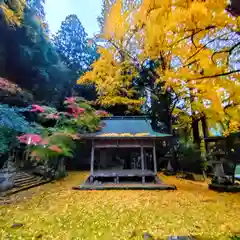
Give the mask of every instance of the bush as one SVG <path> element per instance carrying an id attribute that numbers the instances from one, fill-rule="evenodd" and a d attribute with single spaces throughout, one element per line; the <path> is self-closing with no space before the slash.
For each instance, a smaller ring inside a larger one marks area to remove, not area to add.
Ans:
<path id="1" fill-rule="evenodd" d="M 0 132 L 1 130 L 0 139 L 0 156 L 5 153 L 8 152 L 14 147 L 18 144 L 16 137 L 19 133 L 35 133 L 37 130 L 35 125 L 28 122 L 22 114 L 24 112 L 30 110 L 27 108 L 23 108 L 11 107 L 7 105 L 3 104 L 0 104 Z"/>
<path id="2" fill-rule="evenodd" d="M 33 98 L 32 94 L 24 89 L 20 88 L 17 84 L 11 82 L 6 79 L 0 77 L 0 102 L 4 104 L 8 104 L 12 106 L 14 105 L 15 106 L 22 107 L 28 105 L 33 102 Z"/>
<path id="3" fill-rule="evenodd" d="M 182 143 L 179 143 L 179 145 L 177 149 L 177 156 L 181 170 L 183 171 L 197 173 L 202 173 L 204 169 L 205 171 L 206 165 L 206 161 L 204 157 L 202 155 L 201 150 L 196 148 L 194 144 L 190 143 L 186 144 Z"/>
<path id="4" fill-rule="evenodd" d="M 81 139 L 81 134 L 95 132 L 101 128 L 100 123 L 101 117 L 106 116 L 107 112 L 99 110 L 97 111 L 88 104 L 83 98 L 71 97 L 64 101 L 66 111 L 60 112 L 57 109 L 46 106 L 33 105 L 29 112 L 35 113 L 39 122 L 45 126 L 40 134 L 34 134 L 30 133 L 19 136 L 18 139 L 21 143 L 26 145 L 27 158 L 30 158 L 35 161 L 39 162 L 46 163 L 50 166 L 52 162 L 56 161 L 56 165 L 52 167 L 57 172 L 59 176 L 63 176 L 65 174 L 65 170 L 59 170 L 65 164 L 60 164 L 60 159 L 64 159 L 73 158 L 76 146 L 76 140 Z M 50 120 L 52 124 L 48 124 Z"/>

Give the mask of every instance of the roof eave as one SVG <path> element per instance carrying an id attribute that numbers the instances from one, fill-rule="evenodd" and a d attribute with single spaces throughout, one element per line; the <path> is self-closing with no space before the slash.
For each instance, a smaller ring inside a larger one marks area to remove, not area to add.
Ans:
<path id="1" fill-rule="evenodd" d="M 159 139 L 168 139 L 174 137 L 171 135 L 167 136 L 143 136 L 139 137 L 131 136 L 121 136 L 123 137 L 119 136 L 120 137 L 106 136 L 102 137 L 98 136 L 83 136 L 82 139 L 99 140 L 110 139 L 121 140 L 126 139 L 130 140 L 129 139 L 133 140 L 134 138 L 134 140 L 138 139 L 139 140 L 150 139 L 154 140 Z"/>

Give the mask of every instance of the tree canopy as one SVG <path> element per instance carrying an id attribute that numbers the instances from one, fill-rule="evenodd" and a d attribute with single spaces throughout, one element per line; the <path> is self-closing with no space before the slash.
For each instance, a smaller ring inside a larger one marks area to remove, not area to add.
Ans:
<path id="1" fill-rule="evenodd" d="M 7 1 L 1 0 L 0 3 L 0 21 L 5 20 L 8 24 L 13 25 L 20 25 L 24 15 L 24 10 L 26 5 L 26 1 L 24 0 L 19 0 Z"/>
<path id="2" fill-rule="evenodd" d="M 124 103 L 128 105 L 133 92 L 133 84 L 136 77 L 149 60 L 159 63 L 149 74 L 153 76 L 153 86 L 162 85 L 162 90 L 171 94 L 173 113 L 179 117 L 179 123 L 186 125 L 194 119 L 198 119 L 203 116 L 207 116 L 209 123 L 214 125 L 219 121 L 224 127 L 230 123 L 235 126 L 240 116 L 239 107 L 239 57 L 240 39 L 237 33 L 239 29 L 239 17 L 232 16 L 227 10 L 227 1 L 196 1 L 180 0 L 176 1 L 168 0 L 160 1 L 146 0 L 142 1 L 137 8 L 125 7 L 126 2 L 119 0 L 112 7 L 105 22 L 103 37 L 109 43 L 104 47 L 100 49 L 101 55 L 100 59 L 92 65 L 93 69 L 80 78 L 79 83 L 91 81 L 97 85 L 99 100 L 104 103 L 115 104 L 113 99 L 124 98 Z M 126 65 L 130 74 L 123 74 Z M 125 89 L 124 95 L 120 89 Z M 139 103 L 137 99 L 133 103 Z M 109 97 L 113 101 L 108 101 Z"/>
<path id="3" fill-rule="evenodd" d="M 98 56 L 96 52 L 94 43 L 91 45 L 88 44 L 87 34 L 80 21 L 76 15 L 68 15 L 62 23 L 60 29 L 56 34 L 53 39 L 54 44 L 56 47 L 58 52 L 68 67 L 74 71 L 78 76 L 85 72 Z"/>
<path id="4" fill-rule="evenodd" d="M 87 36 L 84 29 L 76 15 L 71 15 L 67 17 L 53 41 L 49 37 L 48 25 L 45 18 L 44 4 L 45 0 L 16 0 L 14 1 L 4 1 L 1 6 L 0 32 L 1 30 L 0 49 L 1 54 L 0 59 L 0 76 L 6 78 L 10 81 L 29 91 L 33 94 L 35 101 L 40 101 L 41 103 L 58 104 L 71 92 L 65 90 L 70 89 L 76 85 L 75 81 L 83 72 L 87 70 L 93 61 L 98 57 L 95 44 L 88 46 Z M 64 46 L 66 43 L 66 49 Z"/>

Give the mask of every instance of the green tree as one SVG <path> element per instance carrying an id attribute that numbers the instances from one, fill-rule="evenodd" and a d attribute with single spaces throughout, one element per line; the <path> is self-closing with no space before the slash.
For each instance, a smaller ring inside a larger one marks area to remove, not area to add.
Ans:
<path id="1" fill-rule="evenodd" d="M 45 20 L 45 12 L 44 8 L 45 0 L 27 0 L 27 4 L 29 8 L 30 8 L 35 11 L 36 16 L 38 16 L 41 20 Z"/>
<path id="2" fill-rule="evenodd" d="M 60 29 L 53 38 L 53 42 L 55 46 L 57 51 L 66 65 L 71 71 L 69 78 L 71 83 L 68 88 L 68 95 L 72 95 L 72 90 L 75 89 L 75 91 L 80 93 L 79 88 L 80 87 L 76 88 L 76 79 L 80 76 L 85 72 L 89 70 L 91 65 L 98 57 L 97 48 L 96 44 L 93 39 L 88 39 L 85 30 L 80 21 L 76 15 L 69 15 L 62 23 Z M 93 93 L 89 93 L 90 95 Z"/>
<path id="3" fill-rule="evenodd" d="M 7 78 L 11 81 L 30 91 L 34 95 L 35 100 L 47 103 L 56 104 L 66 96 L 65 89 L 69 83 L 69 70 L 62 61 L 54 46 L 50 41 L 42 24 L 42 23 L 36 15 L 36 10 L 28 7 L 24 11 L 24 15 L 21 27 L 16 27 L 14 29 L 4 22 L 0 22 L 0 30 L 2 34 L 0 41 L 0 51 L 2 52 L 0 60 L 1 61 L 0 74 L 1 75 Z"/>
<path id="4" fill-rule="evenodd" d="M 97 58 L 96 49 L 95 51 L 96 45 L 89 46 L 88 43 L 87 34 L 85 30 L 80 21 L 76 15 L 68 15 L 62 23 L 60 29 L 56 34 L 53 39 L 54 44 L 58 52 L 68 67 L 78 75 L 78 76 L 89 69 L 89 67 L 93 61 Z"/>

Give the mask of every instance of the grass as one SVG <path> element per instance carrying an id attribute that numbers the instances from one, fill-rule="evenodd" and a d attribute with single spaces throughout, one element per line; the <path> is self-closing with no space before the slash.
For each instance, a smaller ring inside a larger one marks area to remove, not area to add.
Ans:
<path id="1" fill-rule="evenodd" d="M 174 177 L 161 177 L 166 183 L 174 184 L 178 187 L 178 191 L 133 191 L 129 190 L 125 191 L 79 191 L 70 189 L 74 186 L 82 182 L 86 177 L 87 173 L 72 172 L 66 179 L 51 184 L 47 184 L 18 194 L 13 197 L 18 201 L 10 205 L 0 206 L 0 239 L 40 239 L 49 240 L 47 239 L 61 240 L 80 239 L 89 240 L 94 239 L 119 240 L 130 239 L 134 240 L 139 239 L 143 239 L 143 233 L 147 232 L 151 234 L 156 238 L 163 239 L 170 235 L 197 235 L 214 239 L 228 239 L 233 232 L 240 232 L 240 194 L 218 193 L 208 190 L 206 183 L 199 183 L 178 179 Z M 22 223 L 24 226 L 17 228 L 10 228 L 15 223 Z"/>

